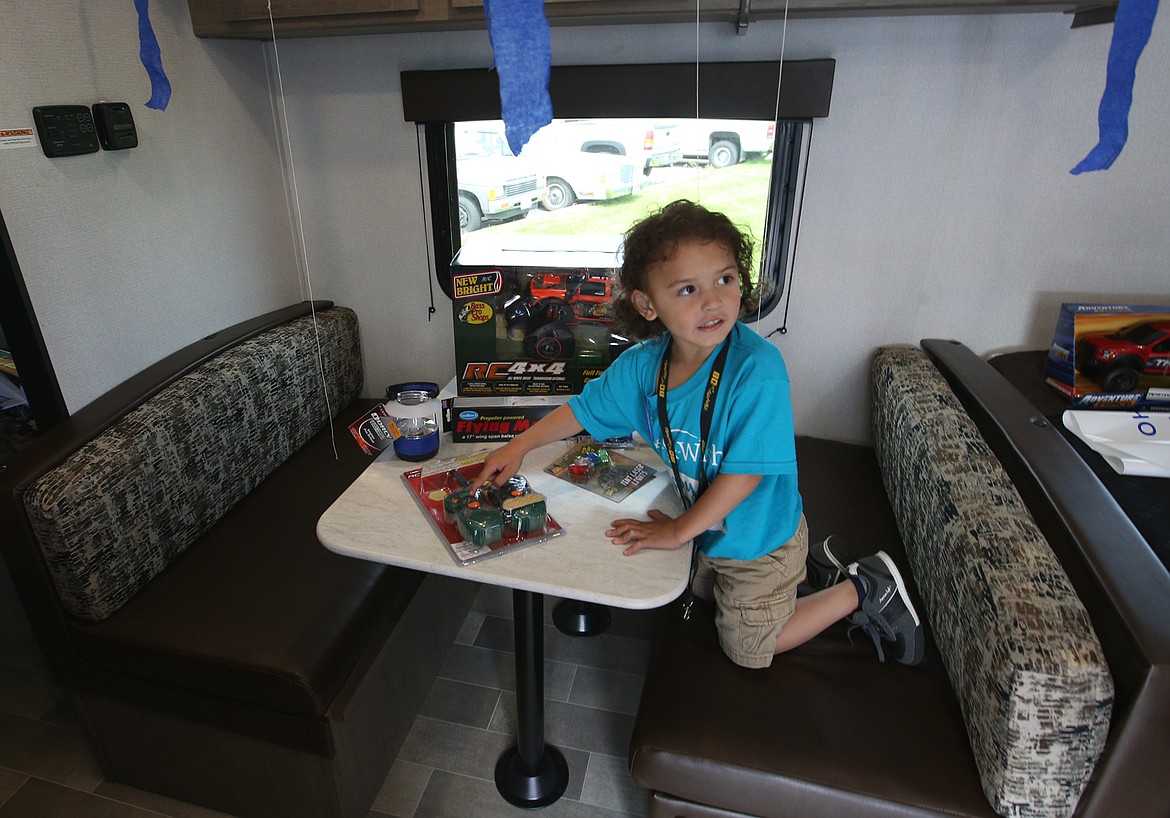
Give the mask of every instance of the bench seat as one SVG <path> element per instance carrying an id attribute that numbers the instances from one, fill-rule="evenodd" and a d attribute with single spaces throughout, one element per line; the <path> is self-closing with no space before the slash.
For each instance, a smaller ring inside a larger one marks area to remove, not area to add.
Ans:
<path id="1" fill-rule="evenodd" d="M 106 779 L 250 818 L 362 818 L 369 809 L 475 595 L 477 584 L 336 555 L 316 540 L 317 519 L 371 462 L 349 435 L 348 423 L 368 412 L 377 401 L 359 398 L 362 370 L 356 313 L 325 301 L 284 308 L 223 330 L 175 353 L 110 391 L 20 452 L 0 478 L 0 516 L 6 535 L 1 549 L 55 682 L 69 693 Z"/>
<path id="2" fill-rule="evenodd" d="M 841 622 L 761 670 L 744 670 L 721 655 L 709 607 L 698 607 L 688 623 L 669 611 L 648 672 L 630 747 L 631 773 L 652 792 L 651 818 L 826 818 L 904 816 L 911 818 L 1101 818 L 1167 815 L 1167 795 L 1146 785 L 1170 759 L 1166 688 L 1170 578 L 1118 507 L 1054 429 L 993 369 L 957 342 L 923 341 L 921 348 L 902 345 L 877 349 L 871 367 L 873 448 L 798 437 L 799 481 L 812 541 L 838 534 L 865 551 L 886 550 L 898 564 L 926 630 L 924 659 L 915 667 L 878 663 L 866 636 L 852 645 Z"/>
<path id="3" fill-rule="evenodd" d="M 175 685 L 186 686 L 312 719 L 324 713 L 355 663 L 386 625 L 399 617 L 423 578 L 423 574 L 339 556 L 322 547 L 314 534 L 317 519 L 370 462 L 351 439 L 337 438 L 339 458 L 334 460 L 329 430 L 321 431 L 203 535 L 196 549 L 189 549 L 115 614 L 99 623 L 79 622 L 74 630 L 79 651 L 96 666 L 115 673 L 130 673 Z M 364 410 L 364 404 L 347 408 L 346 415 Z"/>
<path id="4" fill-rule="evenodd" d="M 665 612 L 660 647 L 652 659 L 635 726 L 631 764 L 637 778 L 654 786 L 652 816 L 765 816 L 769 818 L 839 818 L 844 815 L 889 816 L 963 816 L 996 818 L 980 788 L 962 717 L 929 629 L 922 664 L 912 668 L 877 660 L 871 640 L 858 632 L 851 643 L 844 623 L 837 624 L 800 649 L 776 658 L 768 670 L 746 670 L 725 659 L 719 648 L 710 605 L 697 600 L 695 616 L 683 623 L 676 605 Z M 903 548 L 872 447 L 798 436 L 797 445 L 801 489 L 812 542 L 834 533 L 852 542 L 887 551 L 901 567 L 907 566 Z M 721 793 L 716 806 L 711 795 Z"/>

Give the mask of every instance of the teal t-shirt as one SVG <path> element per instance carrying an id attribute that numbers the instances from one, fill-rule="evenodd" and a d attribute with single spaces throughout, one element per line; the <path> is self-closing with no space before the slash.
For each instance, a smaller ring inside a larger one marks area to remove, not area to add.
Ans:
<path id="1" fill-rule="evenodd" d="M 722 374 L 703 467 L 712 482 L 719 472 L 762 475 L 756 490 L 728 514 L 720 527 L 706 531 L 700 538 L 700 548 L 707 556 L 751 560 L 775 550 L 795 534 L 803 509 L 798 487 L 789 378 L 781 354 L 772 344 L 739 322 L 731 333 L 727 360 Z M 601 376 L 589 382 L 569 403 L 578 421 L 594 438 L 603 439 L 636 432 L 651 443 L 670 469 L 658 416 L 656 390 L 658 368 L 670 336 L 666 335 L 642 342 L 622 353 Z M 678 487 L 693 502 L 698 486 L 701 403 L 716 356 L 713 352 L 706 363 L 689 380 L 667 393 L 667 414 L 675 444 L 683 485 Z"/>

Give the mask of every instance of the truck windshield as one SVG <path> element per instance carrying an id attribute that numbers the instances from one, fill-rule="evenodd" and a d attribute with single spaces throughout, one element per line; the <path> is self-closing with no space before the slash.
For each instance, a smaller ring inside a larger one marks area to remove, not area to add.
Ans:
<path id="1" fill-rule="evenodd" d="M 1148 323 L 1142 323 L 1128 328 L 1117 333 L 1115 337 L 1129 342 L 1139 346 L 1147 346 L 1156 342 L 1163 334 Z"/>

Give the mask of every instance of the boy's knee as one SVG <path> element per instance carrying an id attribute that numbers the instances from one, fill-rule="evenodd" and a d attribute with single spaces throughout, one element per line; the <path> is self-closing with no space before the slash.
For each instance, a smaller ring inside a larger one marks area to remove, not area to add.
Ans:
<path id="1" fill-rule="evenodd" d="M 795 611 L 796 588 L 782 589 L 770 595 L 743 600 L 731 599 L 716 585 L 716 626 L 722 650 L 731 660 L 742 667 L 759 668 L 770 666 L 781 631 Z"/>

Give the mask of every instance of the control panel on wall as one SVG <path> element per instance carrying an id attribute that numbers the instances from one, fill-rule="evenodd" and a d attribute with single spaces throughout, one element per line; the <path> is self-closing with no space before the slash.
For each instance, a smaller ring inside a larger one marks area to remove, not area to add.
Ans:
<path id="1" fill-rule="evenodd" d="M 119 150 L 137 147 L 138 143 L 136 128 L 129 106 L 125 103 L 99 102 L 91 108 L 83 105 L 55 105 L 33 107 L 33 117 L 43 151 L 47 157 L 54 158 L 93 153 L 100 149 Z"/>
<path id="2" fill-rule="evenodd" d="M 53 158 L 98 152 L 100 146 L 92 114 L 89 108 L 83 105 L 34 106 L 33 113 L 34 121 L 45 156 Z"/>

